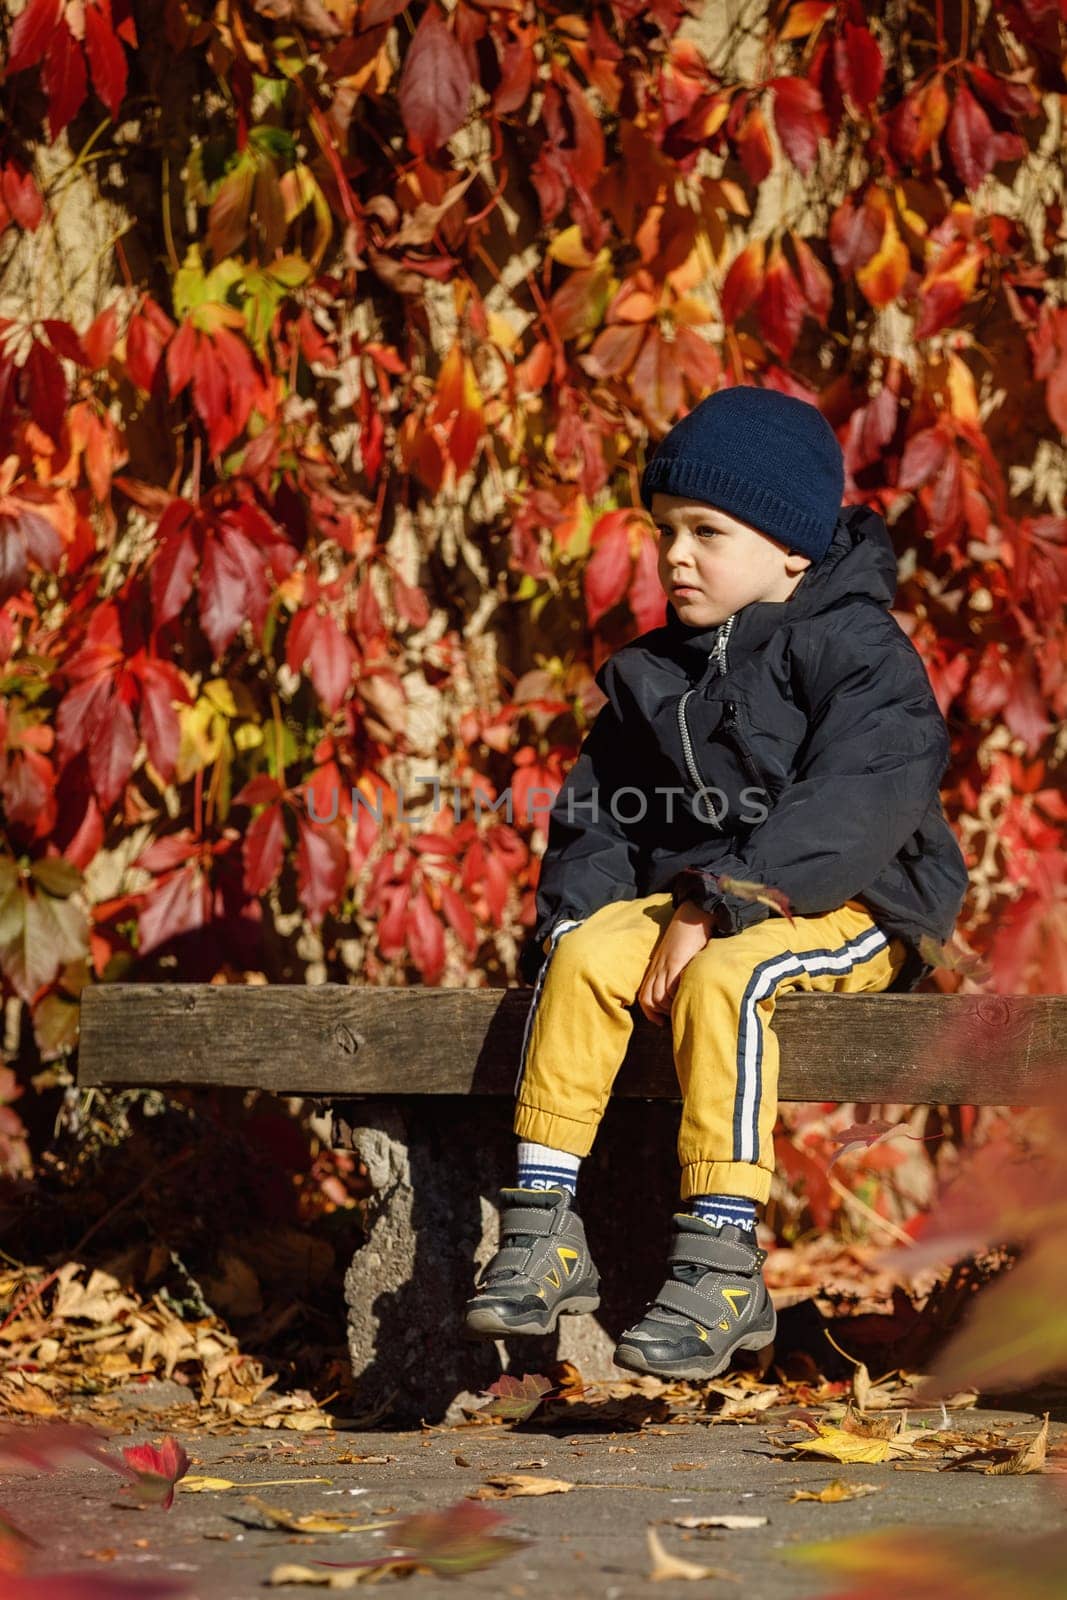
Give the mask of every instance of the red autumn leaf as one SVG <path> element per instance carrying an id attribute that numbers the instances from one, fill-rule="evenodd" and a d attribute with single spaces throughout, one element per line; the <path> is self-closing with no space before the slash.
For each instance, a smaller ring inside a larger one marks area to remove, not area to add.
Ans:
<path id="1" fill-rule="evenodd" d="M 748 244 L 732 262 L 723 287 L 721 302 L 722 316 L 726 327 L 732 327 L 757 298 L 762 288 L 764 265 L 764 243 L 760 238 Z"/>
<path id="2" fill-rule="evenodd" d="M 150 569 L 150 593 L 156 628 L 162 627 L 179 615 L 191 593 L 199 558 L 191 521 L 192 509 L 186 501 L 174 499 L 160 520 L 156 533 L 157 550 Z"/>
<path id="3" fill-rule="evenodd" d="M 276 881 L 284 859 L 286 836 L 284 813 L 281 804 L 267 804 L 246 829 L 243 842 L 244 888 L 248 894 L 255 896 L 265 893 Z M 243 803 L 255 803 L 246 799 Z"/>
<path id="4" fill-rule="evenodd" d="M 948 122 L 947 140 L 956 172 L 967 189 L 975 189 L 992 169 L 996 159 L 993 130 L 988 116 L 980 104 L 965 86 L 959 86 Z"/>
<path id="5" fill-rule="evenodd" d="M 30 0 L 15 21 L 11 35 L 7 66 L 9 75 L 31 67 L 41 60 L 57 28 L 60 11 L 60 0 Z"/>
<path id="6" fill-rule="evenodd" d="M 965 701 L 968 716 L 977 720 L 984 720 L 996 715 L 1003 707 L 1010 692 L 1013 669 L 1010 660 L 994 642 L 986 646 L 968 683 Z"/>
<path id="7" fill-rule="evenodd" d="M 211 913 L 211 886 L 197 866 L 193 865 L 172 873 L 147 892 L 138 912 L 138 951 L 144 955 L 184 933 L 196 932 L 208 924 Z"/>
<path id="8" fill-rule="evenodd" d="M 631 513 L 624 511 L 607 513 L 598 520 L 591 537 L 593 549 L 583 575 L 583 588 L 589 625 L 594 628 L 602 616 L 623 598 L 630 582 L 633 564 L 630 542 Z"/>
<path id="9" fill-rule="evenodd" d="M 116 307 L 112 306 L 102 311 L 95 319 L 81 339 L 81 343 L 90 369 L 94 370 L 106 365 L 110 358 L 116 341 L 118 322 Z"/>
<path id="10" fill-rule="evenodd" d="M 773 164 L 773 151 L 765 120 L 761 108 L 753 103 L 738 130 L 736 141 L 739 158 L 746 173 L 752 183 L 758 185 L 769 175 Z"/>
<path id="11" fill-rule="evenodd" d="M 174 325 L 150 295 L 146 295 L 141 305 L 131 318 L 126 335 L 126 364 L 131 380 L 145 392 L 151 391 L 163 348 L 174 332 Z"/>
<path id="12" fill-rule="evenodd" d="M 45 517 L 29 508 L 11 502 L 12 512 L 0 512 L 0 604 L 21 592 L 29 582 L 29 560 L 42 570 L 53 572 L 57 570 L 62 552 L 62 543 L 57 531 Z"/>
<path id="13" fill-rule="evenodd" d="M 354 668 L 358 659 L 358 654 L 352 642 L 331 613 L 320 613 L 316 607 L 308 607 L 297 613 L 290 627 L 286 643 L 286 657 L 289 667 L 298 672 L 309 666 L 312 683 L 323 705 L 332 713 L 338 711 L 352 685 Z"/>
<path id="14" fill-rule="evenodd" d="M 666 597 L 658 577 L 658 557 L 655 541 L 642 531 L 633 571 L 633 576 L 627 595 L 628 604 L 639 634 L 664 624 L 666 613 Z"/>
<path id="15" fill-rule="evenodd" d="M 877 42 L 867 27 L 846 20 L 843 31 L 834 40 L 834 59 L 836 78 L 841 89 L 859 110 L 866 111 L 873 105 L 881 89 L 885 71 L 885 62 Z"/>
<path id="16" fill-rule="evenodd" d="M 188 1472 L 189 1458 L 183 1446 L 173 1435 L 166 1435 L 161 1448 L 146 1444 L 122 1448 L 122 1453 L 135 1478 L 138 1498 L 145 1503 L 156 1504 L 168 1510 L 174 1501 L 174 1485 Z"/>
<path id="17" fill-rule="evenodd" d="M 170 781 L 174 775 L 180 742 L 180 725 L 174 702 L 188 704 L 192 702 L 192 696 L 176 668 L 170 662 L 153 657 L 145 657 L 137 668 L 141 683 L 140 730 L 152 763 L 165 781 Z"/>
<path id="18" fill-rule="evenodd" d="M 216 660 L 221 658 L 245 621 L 249 580 L 252 575 L 245 567 L 237 554 L 222 537 L 216 536 L 205 540 L 199 580 L 199 621 Z"/>
<path id="19" fill-rule="evenodd" d="M 479 941 L 476 923 L 469 907 L 450 885 L 445 883 L 440 885 L 442 908 L 449 924 L 463 945 L 468 957 L 473 961 L 477 953 Z"/>
<path id="20" fill-rule="evenodd" d="M 765 342 L 784 363 L 790 360 L 804 318 L 805 302 L 799 286 L 777 240 L 773 247 L 757 305 L 760 328 Z"/>
<path id="21" fill-rule="evenodd" d="M 347 860 L 343 833 L 337 824 L 316 825 L 298 814 L 297 884 L 298 896 L 313 926 L 320 926 L 326 913 L 338 904 L 344 892 L 347 879 Z"/>
<path id="22" fill-rule="evenodd" d="M 693 328 L 677 324 L 675 332 L 675 347 L 678 361 L 695 399 L 699 401 L 706 394 L 719 386 L 722 376 L 722 365 L 716 348 Z"/>
<path id="23" fill-rule="evenodd" d="M 111 0 L 90 0 L 84 11 L 85 33 L 85 45 L 95 90 L 101 101 L 108 106 L 113 120 L 117 119 L 120 106 L 126 90 L 127 66 L 125 53 L 115 34 L 111 12 Z"/>
<path id="24" fill-rule="evenodd" d="M 32 233 L 39 226 L 44 214 L 43 199 L 32 174 L 20 170 L 14 162 L 9 162 L 2 170 L 2 180 L 0 184 L 0 202 L 6 205 L 15 223 Z"/>
<path id="25" fill-rule="evenodd" d="M 942 468 L 951 441 L 946 433 L 938 426 L 917 431 L 907 440 L 898 474 L 897 487 L 902 490 L 915 490 Z"/>
<path id="26" fill-rule="evenodd" d="M 806 79 L 786 76 L 772 79 L 769 86 L 775 92 L 773 105 L 775 125 L 784 150 L 801 173 L 807 176 L 812 170 L 817 159 L 819 139 L 828 134 L 829 126 L 821 95 L 815 85 Z"/>
<path id="27" fill-rule="evenodd" d="M 54 142 L 79 110 L 86 96 L 87 84 L 84 56 L 64 17 L 55 28 L 49 43 L 42 70 L 42 84 L 48 96 L 48 116 L 50 135 Z"/>
<path id="28" fill-rule="evenodd" d="M 94 789 L 105 811 L 115 802 L 131 774 L 138 747 L 138 738 L 130 708 L 117 694 L 112 693 L 105 714 L 100 719 L 88 743 L 89 767 Z"/>
<path id="29" fill-rule="evenodd" d="M 195 357 L 197 352 L 198 334 L 191 320 L 185 318 L 167 348 L 165 361 L 170 394 L 172 398 L 192 381 Z"/>
<path id="30" fill-rule="evenodd" d="M 590 349 L 576 358 L 580 367 L 591 376 L 598 378 L 621 377 L 630 369 L 645 337 L 645 328 L 639 324 L 627 325 L 614 325 L 603 328 L 597 335 Z"/>
<path id="31" fill-rule="evenodd" d="M 412 961 L 426 984 L 438 983 L 444 970 L 446 950 L 442 922 L 430 904 L 424 889 L 420 887 L 413 895 L 407 914 L 407 944 Z"/>
<path id="32" fill-rule="evenodd" d="M 664 431 L 671 425 L 684 401 L 683 381 L 674 353 L 674 348 L 662 336 L 657 327 L 649 331 L 630 375 L 630 387 L 654 427 Z"/>
<path id="33" fill-rule="evenodd" d="M 89 363 L 83 344 L 69 323 L 58 319 L 42 319 L 41 325 L 52 349 L 57 355 L 80 366 L 87 367 Z"/>
<path id="34" fill-rule="evenodd" d="M 437 7 L 431 6 L 425 10 L 407 51 L 399 83 L 398 102 L 411 149 L 418 155 L 433 155 L 464 123 L 469 107 L 472 84 L 471 75 L 463 49 Z"/>
<path id="35" fill-rule="evenodd" d="M 847 196 L 831 217 L 829 235 L 831 252 L 834 262 L 843 274 L 852 275 L 872 258 L 881 245 L 884 229 L 884 217 L 864 200 L 857 204 Z"/>
<path id="36" fill-rule="evenodd" d="M 837 1161 L 854 1150 L 864 1148 L 868 1149 L 897 1133 L 914 1140 L 917 1136 L 906 1132 L 906 1124 L 894 1124 L 876 1120 L 865 1123 L 853 1123 L 845 1130 L 830 1135 L 831 1142 L 837 1146 L 827 1166 L 827 1171 L 831 1170 Z"/>
<path id="37" fill-rule="evenodd" d="M 1004 705 L 1004 721 L 1011 733 L 1024 741 L 1029 755 L 1034 755 L 1044 742 L 1051 729 L 1046 702 L 1036 679 L 1031 652 L 1027 652 L 1016 662 L 1010 693 Z"/>
<path id="38" fill-rule="evenodd" d="M 791 235 L 797 259 L 798 279 L 801 291 L 812 315 L 821 325 L 825 325 L 830 312 L 832 301 L 832 283 L 828 271 L 805 240 L 792 231 Z"/>
<path id="39" fill-rule="evenodd" d="M 38 425 L 55 441 L 59 442 L 68 395 L 67 385 L 59 359 L 44 343 L 36 339 L 31 346 L 25 369 L 28 390 L 27 399 L 30 411 Z"/>
<path id="40" fill-rule="evenodd" d="M 848 471 L 854 476 L 879 458 L 892 438 L 896 428 L 899 404 L 897 395 L 887 382 L 873 400 L 855 410 L 850 417 L 844 449 Z"/>

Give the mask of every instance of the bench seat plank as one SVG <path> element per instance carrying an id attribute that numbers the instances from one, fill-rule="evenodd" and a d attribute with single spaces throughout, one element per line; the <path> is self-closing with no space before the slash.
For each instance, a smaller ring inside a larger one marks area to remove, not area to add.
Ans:
<path id="1" fill-rule="evenodd" d="M 481 988 L 175 984 L 96 984 L 82 991 L 78 1085 L 226 1085 L 317 1097 L 512 1094 L 532 990 Z M 774 1022 L 781 1053 L 779 1098 L 785 1100 L 995 1105 L 1044 1103 L 1062 1096 L 1067 1062 L 1067 996 L 898 994 L 818 995 L 793 992 L 778 997 Z M 669 1029 L 655 1029 L 635 1007 L 635 1030 L 615 1093 L 636 1098 L 677 1098 Z"/>

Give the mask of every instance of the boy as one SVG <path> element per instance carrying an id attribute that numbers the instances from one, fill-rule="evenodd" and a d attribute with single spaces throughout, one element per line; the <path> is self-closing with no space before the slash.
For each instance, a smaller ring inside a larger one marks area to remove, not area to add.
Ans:
<path id="1" fill-rule="evenodd" d="M 950 754 L 949 736 L 920 657 L 891 614 L 897 565 L 883 519 L 864 507 L 842 508 L 843 458 L 832 428 L 812 405 L 775 391 L 741 387 L 710 394 L 669 432 L 642 475 L 641 498 L 657 526 L 660 578 L 669 597 L 666 623 L 618 650 L 595 674 L 607 698 L 553 806 L 537 896 L 538 922 L 520 965 L 534 986 L 517 1087 L 518 1183 L 502 1192 L 501 1242 L 465 1311 L 468 1333 L 491 1338 L 551 1332 L 562 1313 L 596 1309 L 599 1283 L 575 1200 L 580 1159 L 588 1152 L 632 1031 L 634 1003 L 657 1026 L 670 1024 L 683 1105 L 678 1144 L 682 1196 L 664 1288 L 617 1345 L 615 1362 L 637 1371 L 697 1380 L 718 1375 L 738 1349 L 758 1350 L 772 1341 L 777 1327 L 756 1241 L 757 1206 L 770 1196 L 779 1050 L 771 1025 L 777 993 L 912 990 L 931 969 L 917 951 L 921 936 L 949 940 L 967 888 L 966 864 L 942 810 L 938 787 Z M 779 893 L 792 920 L 723 880 L 753 881 Z"/>

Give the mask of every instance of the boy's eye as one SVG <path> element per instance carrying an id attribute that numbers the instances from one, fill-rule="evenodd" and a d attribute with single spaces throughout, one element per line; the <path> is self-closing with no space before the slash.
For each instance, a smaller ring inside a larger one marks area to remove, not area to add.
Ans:
<path id="1" fill-rule="evenodd" d="M 720 530 L 710 525 L 700 525 L 695 531 L 700 535 L 709 534 L 716 535 L 720 533 Z M 661 525 L 658 530 L 663 537 L 668 538 L 671 536 L 673 530 Z"/>

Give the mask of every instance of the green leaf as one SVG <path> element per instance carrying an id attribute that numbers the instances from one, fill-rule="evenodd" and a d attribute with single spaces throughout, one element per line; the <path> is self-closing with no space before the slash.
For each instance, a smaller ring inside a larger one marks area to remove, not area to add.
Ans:
<path id="1" fill-rule="evenodd" d="M 273 159 L 290 161 L 296 158 L 296 145 L 292 134 L 287 130 L 267 125 L 260 125 L 250 129 L 248 137 L 251 145 L 257 150 Z"/>
<path id="2" fill-rule="evenodd" d="M 30 873 L 38 884 L 51 895 L 64 899 L 81 887 L 84 880 L 81 871 L 72 863 L 61 857 L 47 857 L 31 862 Z"/>

